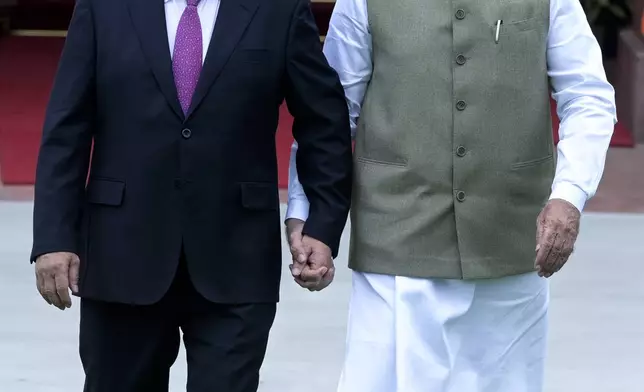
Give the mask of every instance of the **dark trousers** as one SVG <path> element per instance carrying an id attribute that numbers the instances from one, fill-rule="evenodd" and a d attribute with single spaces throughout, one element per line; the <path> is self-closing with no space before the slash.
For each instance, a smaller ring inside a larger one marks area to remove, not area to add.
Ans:
<path id="1" fill-rule="evenodd" d="M 259 371 L 264 358 L 270 329 L 275 317 L 276 303 L 263 303 L 235 305 L 210 303 L 198 293 L 192 284 L 183 257 L 176 276 L 169 291 L 160 302 L 147 306 L 136 306 L 108 303 L 86 299 L 81 300 L 80 354 L 86 377 L 84 392 L 168 392 L 169 370 L 178 355 L 181 329 L 187 355 L 188 375 L 187 392 L 256 392 L 259 384 Z"/>

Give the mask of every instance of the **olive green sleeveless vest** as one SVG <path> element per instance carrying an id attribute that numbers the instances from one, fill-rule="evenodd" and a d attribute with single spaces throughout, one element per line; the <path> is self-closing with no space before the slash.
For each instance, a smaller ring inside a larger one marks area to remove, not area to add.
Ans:
<path id="1" fill-rule="evenodd" d="M 534 271 L 536 217 L 548 198 L 554 174 L 553 142 L 550 113 L 546 53 L 549 18 L 549 0 L 367 0 L 370 29 L 373 41 L 373 74 L 364 100 L 357 133 L 350 267 L 358 271 L 415 277 L 469 279 L 492 278 Z"/>

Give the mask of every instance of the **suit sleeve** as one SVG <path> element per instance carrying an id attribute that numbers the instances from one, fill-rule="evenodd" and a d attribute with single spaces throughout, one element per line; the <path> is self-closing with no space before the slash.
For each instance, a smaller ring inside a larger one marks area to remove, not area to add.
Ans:
<path id="1" fill-rule="evenodd" d="M 34 242 L 31 257 L 32 263 L 39 256 L 47 253 L 64 251 L 79 254 L 80 241 L 80 231 L 85 185 L 88 171 L 96 110 L 95 87 L 95 43 L 94 26 L 90 0 L 78 0 L 76 4 L 50 98 L 46 113 L 36 173 L 33 225 Z"/>
<path id="2" fill-rule="evenodd" d="M 349 114 L 342 86 L 336 73 L 328 64 L 323 54 L 318 31 L 308 0 L 300 0 L 296 6 L 291 23 L 287 51 L 287 75 L 286 100 L 289 110 L 294 117 L 293 134 L 298 145 L 296 156 L 297 169 L 299 180 L 310 204 L 309 214 L 304 227 L 304 234 L 324 242 L 331 248 L 334 258 L 337 254 L 341 235 L 347 220 L 351 198 L 352 174 L 352 150 Z"/>

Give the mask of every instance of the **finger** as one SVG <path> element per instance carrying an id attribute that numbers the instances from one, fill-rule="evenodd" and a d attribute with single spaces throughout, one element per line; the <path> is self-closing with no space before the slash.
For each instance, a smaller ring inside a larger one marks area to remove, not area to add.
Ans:
<path id="1" fill-rule="evenodd" d="M 564 266 L 567 262 L 573 250 L 571 246 L 568 245 L 568 241 L 564 241 L 563 245 L 562 246 L 563 248 L 559 254 L 559 256 L 556 261 L 552 272 L 555 273 L 560 271 Z"/>
<path id="2" fill-rule="evenodd" d="M 290 250 L 294 261 L 301 263 L 305 263 L 308 259 L 308 255 L 307 248 L 302 241 L 303 237 L 300 232 L 293 232 L 290 236 Z"/>
<path id="3" fill-rule="evenodd" d="M 544 217 L 544 213 L 543 212 L 539 214 L 536 223 L 537 228 L 536 233 L 536 253 L 539 249 L 539 245 L 542 241 L 542 237 L 543 239 L 546 227 L 546 221 Z"/>
<path id="4" fill-rule="evenodd" d="M 335 268 L 330 268 L 325 275 L 324 275 L 320 284 L 318 287 L 318 290 L 322 290 L 329 286 L 333 281 L 335 273 Z"/>
<path id="5" fill-rule="evenodd" d="M 317 269 L 313 269 L 310 267 L 303 268 L 300 278 L 305 281 L 315 282 L 317 283 L 321 282 L 324 276 L 328 272 L 328 268 L 323 266 Z"/>
<path id="6" fill-rule="evenodd" d="M 302 247 L 297 249 L 292 253 L 292 261 L 299 264 L 304 265 L 309 261 L 310 253 L 311 253 L 309 249 Z"/>
<path id="7" fill-rule="evenodd" d="M 68 274 L 65 270 L 65 273 L 60 273 L 55 276 L 56 293 L 61 302 L 62 307 L 61 309 L 67 308 L 71 308 L 71 299 L 69 293 L 69 289 L 70 283 L 68 278 Z"/>
<path id="8" fill-rule="evenodd" d="M 551 250 L 552 243 L 551 241 L 552 235 L 549 231 L 545 231 L 541 237 L 539 243 L 537 244 L 537 248 L 535 260 L 535 266 L 539 271 L 543 270 L 545 262 Z"/>
<path id="9" fill-rule="evenodd" d="M 550 274 L 554 273 L 558 260 L 562 254 L 563 248 L 562 236 L 555 232 L 552 238 L 552 242 L 550 245 L 550 251 L 545 260 L 543 265 L 545 272 Z"/>
<path id="10" fill-rule="evenodd" d="M 68 276 L 69 282 L 69 288 L 74 294 L 78 294 L 79 290 L 79 271 L 80 263 L 79 259 L 75 258 L 71 263 Z"/>
<path id="11" fill-rule="evenodd" d="M 55 278 L 53 274 L 49 274 L 44 276 L 43 289 L 43 295 L 47 300 L 51 304 L 59 308 L 59 309 L 63 309 L 62 301 L 58 296 L 56 289 L 56 285 Z"/>
<path id="12" fill-rule="evenodd" d="M 299 277 L 301 274 L 306 265 L 305 263 L 301 263 L 297 261 L 293 261 L 293 264 L 289 265 L 290 270 L 293 277 Z"/>
<path id="13" fill-rule="evenodd" d="M 297 284 L 302 287 L 311 290 L 309 291 L 314 291 L 316 287 L 317 287 L 319 283 L 312 281 L 306 281 L 298 277 L 294 278 L 294 279 Z"/>
<path id="14" fill-rule="evenodd" d="M 45 294 L 45 288 L 44 279 L 41 273 L 39 273 L 36 269 L 36 282 L 38 291 L 42 297 L 47 303 L 51 305 L 51 301 L 49 299 Z"/>
<path id="15" fill-rule="evenodd" d="M 310 290 L 311 291 L 316 291 L 322 283 L 322 278 L 328 270 L 325 266 L 318 269 L 312 269 L 308 266 L 306 266 L 299 277 L 295 278 L 296 282 L 302 287 Z"/>
<path id="16" fill-rule="evenodd" d="M 323 277 L 324 280 L 329 282 L 333 281 L 335 274 L 335 268 L 333 267 L 332 269 L 331 267 Z"/>
<path id="17" fill-rule="evenodd" d="M 293 261 L 296 261 L 302 263 L 306 262 L 306 256 L 304 247 L 301 241 L 293 241 L 295 242 L 291 242 L 290 250 L 292 257 Z"/>

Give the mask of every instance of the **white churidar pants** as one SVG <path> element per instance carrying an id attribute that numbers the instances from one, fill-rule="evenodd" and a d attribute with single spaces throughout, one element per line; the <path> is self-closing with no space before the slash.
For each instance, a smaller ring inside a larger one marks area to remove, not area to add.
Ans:
<path id="1" fill-rule="evenodd" d="M 470 281 L 439 279 L 420 279 L 353 272 L 353 286 L 349 311 L 345 361 L 337 392 L 542 392 L 547 332 L 547 310 L 549 299 L 549 281 L 533 273 L 495 279 Z"/>

